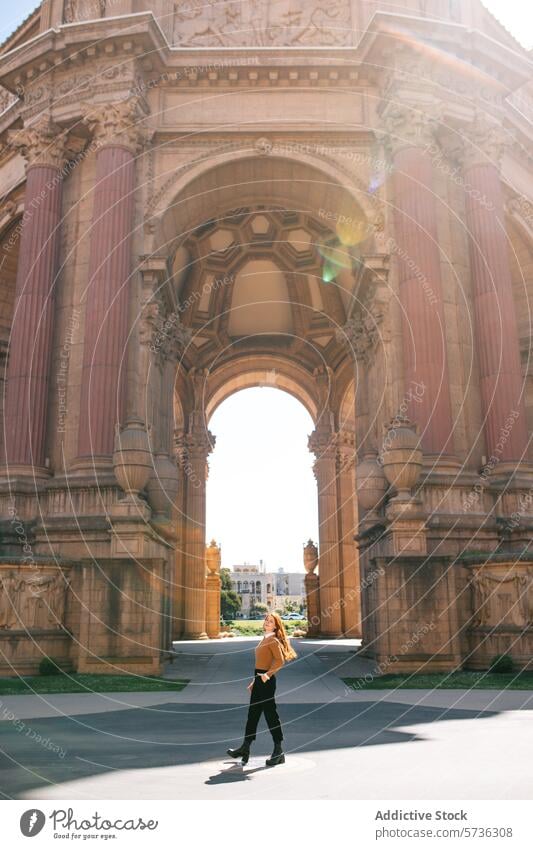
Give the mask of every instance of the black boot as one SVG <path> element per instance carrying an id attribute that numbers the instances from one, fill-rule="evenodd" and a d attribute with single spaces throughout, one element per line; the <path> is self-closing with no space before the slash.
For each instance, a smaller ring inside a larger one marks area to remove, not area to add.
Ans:
<path id="1" fill-rule="evenodd" d="M 275 743 L 273 752 L 271 757 L 266 760 L 266 766 L 274 766 L 286 763 L 285 762 L 285 757 L 283 752 L 281 743 Z"/>
<path id="2" fill-rule="evenodd" d="M 249 759 L 250 747 L 250 742 L 244 741 L 239 748 L 235 749 L 228 749 L 227 752 L 228 755 L 233 758 L 239 758 L 240 756 L 243 765 L 247 764 Z"/>

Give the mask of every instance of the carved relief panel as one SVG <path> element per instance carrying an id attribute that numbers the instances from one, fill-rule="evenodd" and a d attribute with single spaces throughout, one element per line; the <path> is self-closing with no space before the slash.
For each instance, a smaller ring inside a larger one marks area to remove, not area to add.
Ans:
<path id="1" fill-rule="evenodd" d="M 472 626 L 477 627 L 494 627 L 498 628 L 513 627 L 524 628 L 533 625 L 533 574 L 529 570 L 517 571 L 508 564 L 503 564 L 497 572 L 489 572 L 482 568 L 474 569 L 470 578 L 471 598 L 473 613 Z"/>
<path id="2" fill-rule="evenodd" d="M 174 5 L 174 44 L 185 46 L 253 46 L 276 45 L 296 46 L 315 45 L 351 45 L 353 40 L 353 26 L 350 0 L 272 0 L 266 4 L 263 0 L 250 0 L 222 3 L 199 0 L 182 0 Z"/>
<path id="3" fill-rule="evenodd" d="M 0 630 L 41 629 L 61 629 L 64 621 L 66 601 L 68 589 L 68 579 L 66 573 L 59 569 L 14 567 L 8 566 L 0 569 Z"/>

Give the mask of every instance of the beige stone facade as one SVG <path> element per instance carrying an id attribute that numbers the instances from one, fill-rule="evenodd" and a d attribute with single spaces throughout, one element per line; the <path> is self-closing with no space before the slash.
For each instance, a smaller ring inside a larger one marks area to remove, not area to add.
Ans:
<path id="1" fill-rule="evenodd" d="M 4 46 L 0 61 L 0 188 L 0 340 L 2 399 L 0 673 L 34 671 L 43 653 L 79 670 L 159 672 L 174 639 L 215 636 L 217 573 L 206 566 L 205 495 L 213 411 L 232 393 L 247 387 L 270 384 L 299 398 L 316 423 L 308 444 L 315 457 L 320 529 L 317 564 L 306 575 L 313 634 L 362 637 L 366 652 L 397 670 L 484 667 L 496 653 L 511 653 L 521 665 L 529 663 L 533 646 L 531 579 L 533 383 L 531 360 L 533 193 L 529 56 L 476 0 L 385 3 L 359 0 L 177 4 L 168 0 L 45 0 Z"/>

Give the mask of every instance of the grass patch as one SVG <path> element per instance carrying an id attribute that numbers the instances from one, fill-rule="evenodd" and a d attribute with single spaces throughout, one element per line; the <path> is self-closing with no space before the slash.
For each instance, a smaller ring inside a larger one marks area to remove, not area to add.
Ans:
<path id="1" fill-rule="evenodd" d="M 467 671 L 459 671 L 454 673 L 414 674 L 393 674 L 377 676 L 373 678 L 344 678 L 343 681 L 354 690 L 408 689 L 448 689 L 533 690 L 533 671 L 520 671 L 508 674 Z"/>
<path id="2" fill-rule="evenodd" d="M 152 677 L 146 677 L 131 675 L 71 674 L 57 674 L 42 676 L 32 676 L 21 678 L 0 679 L 0 695 L 30 694 L 34 692 L 40 694 L 67 693 L 143 692 L 166 691 L 182 691 L 189 681 L 183 680 L 169 680 Z"/>

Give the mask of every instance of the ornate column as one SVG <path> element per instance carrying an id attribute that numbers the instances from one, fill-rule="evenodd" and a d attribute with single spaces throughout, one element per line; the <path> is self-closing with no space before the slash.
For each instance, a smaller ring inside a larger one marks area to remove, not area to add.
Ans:
<path id="1" fill-rule="evenodd" d="M 205 557 L 206 491 L 208 467 L 207 459 L 215 444 L 215 438 L 207 428 L 203 406 L 203 398 L 206 376 L 205 371 L 192 369 L 189 374 L 194 396 L 194 410 L 189 414 L 187 431 L 177 437 L 177 445 L 183 482 L 186 489 L 185 503 L 186 507 L 182 525 L 184 531 L 182 544 L 183 550 L 184 618 L 184 638 L 189 639 L 206 639 L 206 580 Z"/>
<path id="2" fill-rule="evenodd" d="M 304 566 L 306 573 L 304 580 L 306 595 L 308 628 L 307 633 L 307 637 L 316 637 L 320 632 L 320 610 L 319 577 L 315 573 L 318 563 L 318 551 L 316 546 L 310 538 L 304 548 Z"/>
<path id="3" fill-rule="evenodd" d="M 21 152 L 27 162 L 27 176 L 23 222 L 17 276 L 14 315 L 10 338 L 5 409 L 5 458 L 10 474 L 48 475 L 45 465 L 45 448 L 49 378 L 53 332 L 55 300 L 54 286 L 58 270 L 63 176 L 61 172 L 65 161 L 65 134 L 48 118 L 43 118 L 34 126 L 10 132 L 10 143 Z"/>
<path id="4" fill-rule="evenodd" d="M 391 337 L 389 310 L 391 292 L 388 282 L 388 256 L 365 258 L 366 274 L 356 293 L 356 309 L 344 326 L 337 331 L 337 339 L 346 347 L 354 361 L 354 383 L 355 387 L 354 408 L 354 416 L 356 425 L 355 442 L 357 454 L 360 458 L 367 453 L 376 451 L 376 424 L 383 413 L 377 409 L 372 409 L 372 416 L 369 411 L 374 400 L 370 397 L 369 384 L 373 378 L 379 380 L 382 394 L 386 383 L 385 365 L 377 379 L 374 374 L 378 355 L 393 356 L 387 350 Z"/>
<path id="5" fill-rule="evenodd" d="M 206 591 L 206 627 L 208 638 L 218 638 L 220 631 L 221 589 L 220 567 L 221 565 L 221 550 L 213 539 L 210 544 L 206 549 L 206 564 L 207 568 Z"/>
<path id="6" fill-rule="evenodd" d="M 466 142 L 462 151 L 466 199 L 466 221 L 469 235 L 475 323 L 487 452 L 487 457 L 494 457 L 497 461 L 513 463 L 528 458 L 525 454 L 528 440 L 525 408 L 523 396 L 524 387 L 520 359 L 518 334 L 508 250 L 503 197 L 500 174 L 500 163 L 505 144 L 509 142 L 509 137 L 499 125 L 488 116 L 480 115 L 462 132 Z"/>
<path id="7" fill-rule="evenodd" d="M 383 118 L 394 167 L 395 238 L 389 241 L 391 254 L 396 255 L 399 269 L 399 294 L 402 312 L 405 389 L 409 417 L 419 424 L 424 453 L 453 455 L 452 417 L 446 343 L 446 333 L 441 280 L 437 217 L 432 161 L 426 150 L 433 142 L 432 119 L 425 106 L 416 107 L 392 102 L 384 112 Z"/>
<path id="8" fill-rule="evenodd" d="M 342 636 L 341 598 L 342 596 L 341 575 L 339 556 L 339 532 L 337 508 L 336 465 L 336 452 L 335 433 L 325 420 L 309 437 L 309 448 L 316 456 L 313 468 L 318 488 L 319 538 L 320 564 L 320 633 L 325 636 Z"/>
<path id="9" fill-rule="evenodd" d="M 182 472 L 185 485 L 187 489 L 183 544 L 184 556 L 183 582 L 184 586 L 184 638 L 189 639 L 206 639 L 206 591 L 205 546 L 206 498 L 207 458 L 214 446 L 214 437 L 205 428 L 204 423 L 195 421 L 180 440 L 180 448 L 182 456 Z"/>
<path id="10" fill-rule="evenodd" d="M 361 593 L 358 551 L 355 542 L 357 522 L 355 498 L 355 435 L 348 431 L 342 431 L 337 434 L 337 479 L 339 522 L 339 535 L 343 602 L 342 611 L 342 624 L 344 635 L 353 638 L 361 638 Z"/>
<path id="11" fill-rule="evenodd" d="M 89 275 L 85 316 L 85 336 L 82 374 L 77 466 L 91 468 L 99 465 L 108 466 L 113 450 L 116 424 L 123 420 L 125 407 L 126 350 L 128 327 L 129 285 L 132 263 L 132 235 L 134 223 L 135 156 L 146 137 L 146 131 L 138 122 L 142 120 L 136 98 L 115 104 L 107 104 L 99 110 L 93 110 L 86 120 L 98 145 L 93 220 L 90 236 Z"/>

